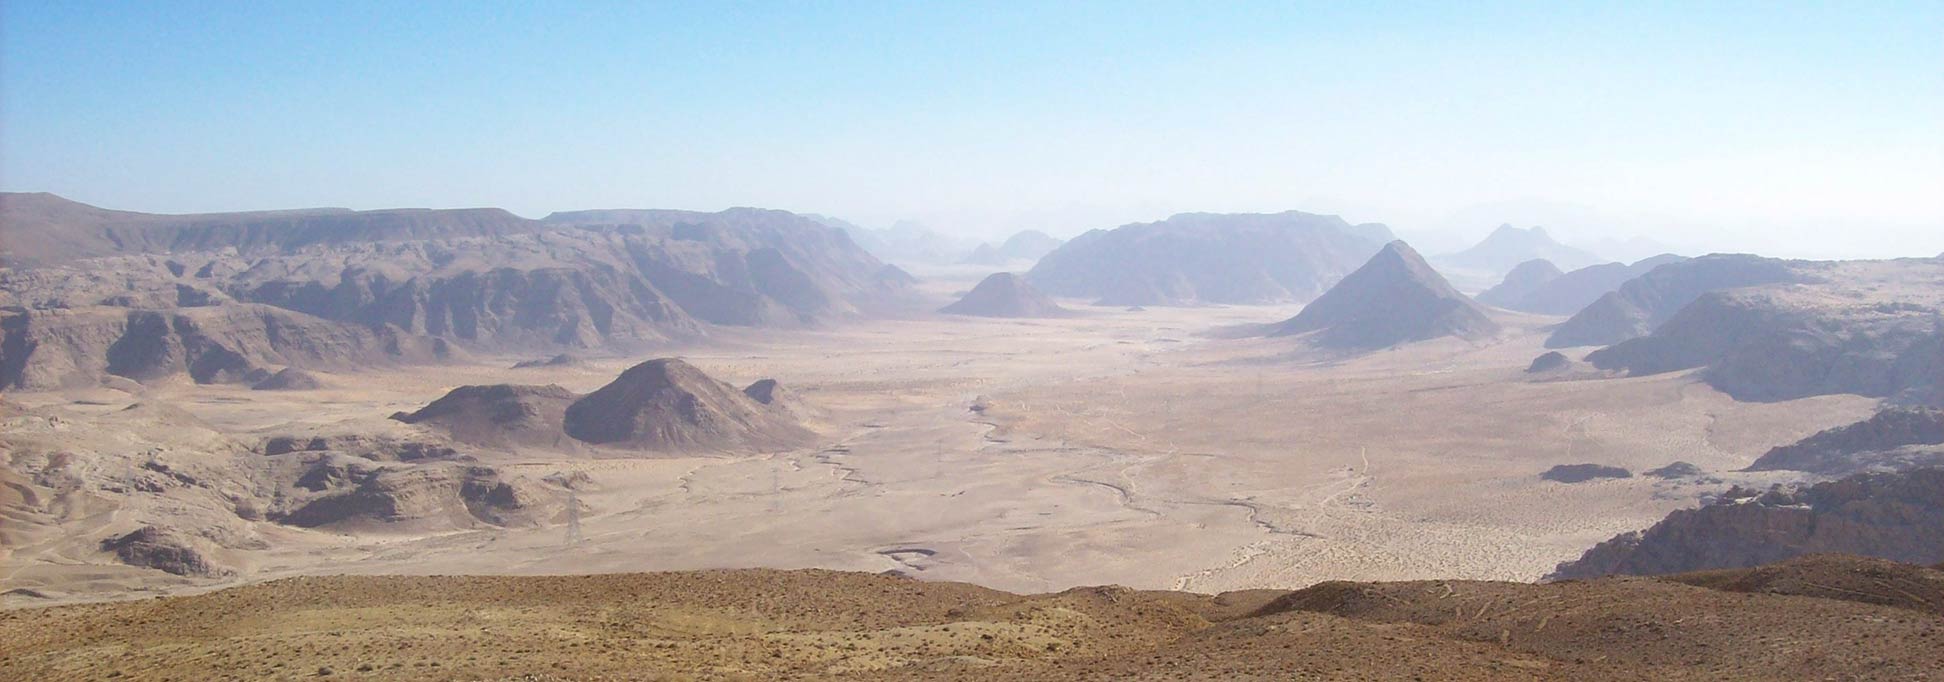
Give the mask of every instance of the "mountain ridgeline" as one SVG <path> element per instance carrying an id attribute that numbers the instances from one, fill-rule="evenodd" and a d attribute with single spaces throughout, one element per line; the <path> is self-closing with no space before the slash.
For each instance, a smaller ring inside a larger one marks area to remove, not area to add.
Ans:
<path id="1" fill-rule="evenodd" d="M 1109 230 L 1094 230 L 1072 239 L 1045 256 L 1024 276 L 1028 283 L 1053 296 L 1094 299 L 1101 305 L 1172 305 L 1261 303 L 1307 301 L 1315 298 L 1394 239 L 1388 228 L 1379 224 L 1353 225 L 1338 217 L 1290 211 L 1276 214 L 1180 214 L 1161 222 L 1132 224 Z"/>
<path id="2" fill-rule="evenodd" d="M 842 230 L 784 211 L 737 208 L 715 213 L 647 210 L 578 211 L 531 221 L 497 209 L 350 211 L 340 209 L 170 216 L 104 210 L 43 194 L 0 194 L 0 223 L 11 267 L 0 272 L 0 387 L 84 386 L 110 374 L 146 381 L 188 372 L 194 381 L 209 382 L 278 365 L 317 367 L 438 360 L 459 351 L 615 347 L 626 349 L 706 336 L 715 327 L 799 326 L 910 306 L 911 279 L 857 247 Z M 196 366 L 221 367 L 226 372 L 194 372 Z"/>

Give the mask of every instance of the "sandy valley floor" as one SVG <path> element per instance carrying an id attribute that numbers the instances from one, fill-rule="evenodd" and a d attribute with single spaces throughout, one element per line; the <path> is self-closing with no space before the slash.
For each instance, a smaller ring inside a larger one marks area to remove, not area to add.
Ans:
<path id="1" fill-rule="evenodd" d="M 579 543 L 571 541 L 566 518 L 543 528 L 416 535 L 353 535 L 272 527 L 269 549 L 244 555 L 244 582 L 301 574 L 559 574 L 731 567 L 820 568 L 887 571 L 1029 592 L 1105 583 L 1209 592 L 1250 587 L 1298 587 L 1329 579 L 1454 578 L 1532 580 L 1614 533 L 1637 529 L 1730 484 L 1782 480 L 1731 473 L 1770 447 L 1867 415 L 1874 401 L 1842 396 L 1775 404 L 1737 403 L 1686 376 L 1533 382 L 1523 375 L 1551 318 L 1513 318 L 1507 339 L 1480 347 L 1448 339 L 1342 361 L 1306 355 L 1287 339 L 1224 339 L 1222 329 L 1286 318 L 1291 306 L 1128 310 L 1082 307 L 1087 315 L 1057 320 L 933 319 L 867 322 L 831 330 L 766 334 L 673 351 L 731 384 L 776 377 L 816 410 L 821 447 L 755 457 L 604 458 L 544 452 L 475 453 L 531 478 L 576 471 L 589 475 Z M 405 430 L 384 416 L 424 404 L 460 383 L 553 383 L 588 391 L 642 358 L 613 358 L 566 370 L 504 370 L 515 358 L 482 358 L 478 365 L 332 376 L 342 388 L 282 393 L 182 384 L 135 397 L 112 391 L 10 395 L 18 403 L 106 415 L 136 400 L 167 403 L 245 440 L 278 434 Z M 76 538 L 44 534 L 3 558 L 7 585 L 80 598 L 129 596 L 129 590 L 206 588 L 120 565 Z M 1679 459 L 1712 471 L 1720 482 L 1664 481 L 1646 477 L 1571 485 L 1541 481 L 1537 474 L 1556 463 L 1597 462 L 1643 471 Z M 102 510 L 102 525 L 129 511 Z"/>

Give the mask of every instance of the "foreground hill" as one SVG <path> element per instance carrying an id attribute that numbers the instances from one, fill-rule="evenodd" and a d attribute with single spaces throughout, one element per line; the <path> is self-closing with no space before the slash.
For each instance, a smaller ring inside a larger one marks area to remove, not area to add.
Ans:
<path id="1" fill-rule="evenodd" d="M 1180 214 L 1161 222 L 1132 224 L 1109 230 L 1094 230 L 1074 238 L 1042 258 L 1025 278 L 1036 287 L 1054 296 L 1094 298 L 1102 305 L 1164 305 L 1306 301 L 1315 298 L 1393 239 L 1387 227 L 1377 224 L 1352 225 L 1339 217 L 1293 212 L 1274 214 Z"/>
<path id="2" fill-rule="evenodd" d="M 853 244 L 843 231 L 782 210 L 732 209 L 716 213 L 638 210 L 569 212 L 535 222 L 496 209 L 365 211 L 336 210 L 170 216 L 108 211 L 46 195 L 0 194 L 0 223 L 7 230 L 6 258 L 21 267 L 0 268 L 0 388 L 45 388 L 94 384 L 110 374 L 148 382 L 180 375 L 203 359 L 245 370 L 218 375 L 187 372 L 195 382 L 232 381 L 267 364 L 327 369 L 370 362 L 422 362 L 462 350 L 510 351 L 612 346 L 627 349 L 704 336 L 715 326 L 796 326 L 896 309 L 908 301 L 911 281 Z M 224 331 L 211 332 L 208 318 L 219 318 Z M 278 331 L 305 329 L 302 340 Z"/>
<path id="3" fill-rule="evenodd" d="M 1394 241 L 1290 320 L 1273 327 L 1272 336 L 1308 334 L 1320 346 L 1345 349 L 1372 349 L 1448 336 L 1471 339 L 1486 338 L 1499 332 L 1500 328 L 1479 305 L 1454 289 L 1410 247 L 1402 241 Z"/>
<path id="4" fill-rule="evenodd" d="M 1804 588 L 1844 568 L 1831 561 L 1778 566 L 1759 576 L 1705 576 L 1673 580 L 1616 579 L 1543 585 L 1483 582 L 1326 583 L 1295 592 L 1265 590 L 1217 595 L 1085 587 L 1054 594 L 1016 595 L 968 585 L 855 573 L 755 570 L 544 577 L 328 577 L 287 579 L 194 596 L 0 612 L 0 677 L 43 680 L 347 677 L 358 679 L 768 679 L 1106 680 L 1363 679 L 1375 680 L 1920 679 L 1944 666 L 1944 652 L 1932 640 L 1944 618 L 1877 593 Z M 1916 586 L 1944 578 L 1928 568 L 1868 566 L 1875 572 Z"/>

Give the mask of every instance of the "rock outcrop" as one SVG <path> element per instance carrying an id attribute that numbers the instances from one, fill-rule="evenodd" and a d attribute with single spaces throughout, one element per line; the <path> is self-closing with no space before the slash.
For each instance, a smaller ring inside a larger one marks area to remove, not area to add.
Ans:
<path id="1" fill-rule="evenodd" d="M 326 387 L 325 382 L 312 373 L 295 368 L 287 367 L 252 385 L 252 390 L 272 390 L 279 391 L 302 390 L 316 390 Z"/>
<path id="2" fill-rule="evenodd" d="M 1308 334 L 1313 343 L 1330 348 L 1365 350 L 1448 336 L 1478 340 L 1498 334 L 1500 329 L 1482 307 L 1454 289 L 1409 246 L 1396 240 L 1304 309 L 1297 316 L 1272 328 L 1272 336 Z"/>
<path id="3" fill-rule="evenodd" d="M 1853 261 L 1794 265 L 1794 282 L 1701 293 L 1648 336 L 1625 341 L 1590 354 L 1587 359 L 1598 368 L 1643 375 L 1702 368 L 1701 376 L 1712 386 L 1740 400 L 1774 401 L 1829 394 L 1848 393 L 1922 403 L 1937 390 L 1937 363 L 1944 338 L 1944 265 L 1928 258 L 1891 261 Z M 1663 267 L 1654 274 L 1677 268 L 1681 265 Z"/>
<path id="4" fill-rule="evenodd" d="M 305 452 L 283 456 L 298 459 L 290 464 L 295 474 L 288 486 L 279 490 L 265 518 L 281 524 L 309 528 L 424 531 L 486 527 L 532 527 L 551 519 L 561 508 L 557 495 L 526 479 L 509 479 L 493 467 L 461 463 L 437 463 L 417 465 L 386 464 L 337 454 Z"/>
<path id="5" fill-rule="evenodd" d="M 1711 255 L 1663 265 L 1624 283 L 1616 290 L 1602 296 L 1575 314 L 1549 336 L 1545 345 L 1550 348 L 1613 344 L 1649 334 L 1703 294 L 1713 291 L 1761 285 L 1806 281 L 1805 262 L 1779 260 L 1747 255 Z"/>
<path id="6" fill-rule="evenodd" d="M 557 385 L 534 386 L 500 384 L 464 386 L 454 389 L 439 399 L 412 413 L 396 415 L 394 419 L 409 424 L 422 424 L 436 428 L 458 442 L 489 447 L 523 446 L 553 448 L 571 445 L 565 437 L 565 416 L 568 406 L 581 396 Z"/>
<path id="7" fill-rule="evenodd" d="M 958 315 L 1010 318 L 1039 318 L 1068 316 L 1072 313 L 1012 273 L 1002 272 L 990 275 L 957 301 L 941 309 L 942 313 Z"/>
<path id="8" fill-rule="evenodd" d="M 102 549 L 111 552 L 124 564 L 158 570 L 178 576 L 207 578 L 231 576 L 235 571 L 221 565 L 210 557 L 213 547 L 209 542 L 180 531 L 149 525 L 102 542 Z"/>
<path id="9" fill-rule="evenodd" d="M 1556 351 L 1552 351 L 1538 356 L 1531 362 L 1526 371 L 1529 374 L 1538 374 L 1554 372 L 1569 369 L 1573 363 L 1567 356 Z"/>
<path id="10" fill-rule="evenodd" d="M 1025 277 L 1032 285 L 1054 296 L 1097 299 L 1101 305 L 1125 306 L 1306 301 L 1319 295 L 1393 239 L 1388 228 L 1378 224 L 1352 225 L 1338 217 L 1293 212 L 1274 214 L 1180 214 L 1161 222 L 1127 225 L 1111 230 L 1094 230 L 1073 239 L 1043 257 Z"/>
<path id="11" fill-rule="evenodd" d="M 1676 511 L 1649 529 L 1620 535 L 1587 551 L 1580 559 L 1559 565 L 1552 579 L 1588 578 L 1612 574 L 1651 575 L 1754 566 L 1817 553 L 1846 553 L 1928 565 L 1944 559 L 1944 469 L 1926 468 L 1904 472 L 1863 474 L 1803 488 L 1780 486 L 1762 494 L 1738 489 L 1715 503 L 1697 509 Z"/>
<path id="12" fill-rule="evenodd" d="M 1858 423 L 1826 430 L 1792 444 L 1771 449 L 1748 467 L 1747 471 L 1794 470 L 1829 476 L 1843 476 L 1869 470 L 1898 470 L 1927 466 L 1944 466 L 1944 411 L 1926 408 L 1890 408 Z"/>
<path id="13" fill-rule="evenodd" d="M 1556 465 L 1539 475 L 1544 480 L 1565 483 L 1578 483 L 1601 479 L 1621 479 L 1630 478 L 1634 475 L 1625 468 L 1588 463 Z"/>
<path id="14" fill-rule="evenodd" d="M 798 423 L 783 408 L 759 402 L 744 392 L 710 377 L 682 360 L 667 358 L 645 362 L 628 369 L 614 381 L 573 402 L 565 411 L 564 433 L 580 441 L 615 448 L 657 451 L 729 450 L 774 451 L 800 446 L 810 441 L 815 435 Z"/>

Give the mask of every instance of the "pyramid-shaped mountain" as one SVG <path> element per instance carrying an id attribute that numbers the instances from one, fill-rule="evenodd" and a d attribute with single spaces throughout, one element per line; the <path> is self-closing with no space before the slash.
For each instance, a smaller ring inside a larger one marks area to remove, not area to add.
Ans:
<path id="1" fill-rule="evenodd" d="M 565 411 L 565 433 L 577 440 L 606 446 L 658 451 L 725 449 L 766 451 L 786 449 L 807 443 L 814 434 L 796 422 L 784 408 L 758 402 L 743 391 L 716 380 L 681 359 L 665 358 L 645 362 L 628 369 L 612 382 L 570 404 Z"/>
<path id="2" fill-rule="evenodd" d="M 1480 305 L 1460 293 L 1424 261 L 1416 251 L 1402 241 L 1393 241 L 1367 262 L 1303 309 L 1299 315 L 1274 327 L 1272 335 L 1314 334 L 1312 338 L 1319 346 L 1348 349 L 1373 349 L 1441 337 L 1482 338 L 1496 334 L 1501 330 Z"/>
<path id="3" fill-rule="evenodd" d="M 1060 317 L 1072 314 L 1068 310 L 1059 306 L 1051 299 L 1012 273 L 1002 272 L 988 276 L 958 301 L 939 310 L 944 313 L 961 315 L 1012 318 Z"/>

